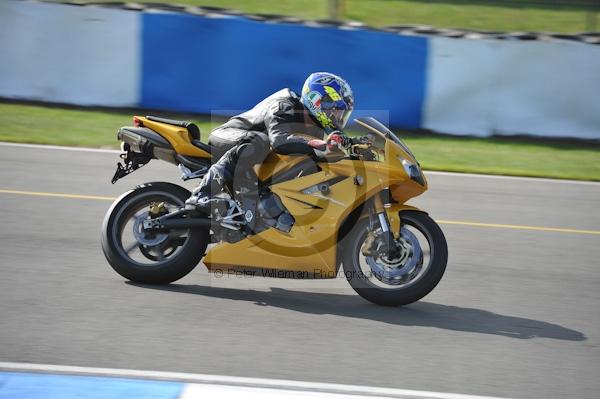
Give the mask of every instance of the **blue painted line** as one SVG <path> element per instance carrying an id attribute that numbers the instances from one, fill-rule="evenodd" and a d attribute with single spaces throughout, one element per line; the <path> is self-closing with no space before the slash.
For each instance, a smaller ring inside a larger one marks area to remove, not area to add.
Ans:
<path id="1" fill-rule="evenodd" d="M 362 30 L 343 30 L 335 28 L 313 28 L 301 25 L 264 23 L 242 18 L 210 18 L 174 13 L 144 13 L 142 17 L 142 56 L 141 107 L 191 112 L 227 114 L 242 112 L 277 90 L 287 87 L 299 92 L 305 78 L 313 71 L 327 71 L 339 74 L 349 81 L 354 90 L 357 110 L 389 110 L 390 125 L 409 128 L 420 127 L 425 96 L 428 38 L 403 36 L 391 33 Z"/>
<path id="2" fill-rule="evenodd" d="M 75 376 L 29 373 L 12 372 L 0 372 L 0 399 L 116 399 L 177 399 L 183 389 L 184 383 L 114 378 L 83 376 Z"/>

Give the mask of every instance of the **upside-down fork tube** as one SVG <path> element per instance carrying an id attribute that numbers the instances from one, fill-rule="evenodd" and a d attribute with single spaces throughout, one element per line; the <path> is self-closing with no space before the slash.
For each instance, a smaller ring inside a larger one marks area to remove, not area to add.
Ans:
<path id="1" fill-rule="evenodd" d="M 390 227 L 388 222 L 386 213 L 383 202 L 381 198 L 381 193 L 377 193 L 373 198 L 374 209 L 376 213 L 383 232 L 386 233 L 390 232 Z"/>
<path id="2" fill-rule="evenodd" d="M 391 231 L 390 224 L 388 220 L 387 213 L 385 208 L 381 197 L 382 193 L 377 193 L 373 199 L 373 203 L 376 214 L 377 214 L 378 220 L 382 230 L 382 235 L 381 237 L 383 245 L 381 249 L 382 253 L 387 253 L 392 257 L 398 256 L 398 250 L 394 240 L 395 236 L 395 232 Z"/>

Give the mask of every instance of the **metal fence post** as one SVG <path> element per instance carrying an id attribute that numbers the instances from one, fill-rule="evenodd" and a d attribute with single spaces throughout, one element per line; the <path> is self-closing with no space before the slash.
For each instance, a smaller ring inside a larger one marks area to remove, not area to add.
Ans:
<path id="1" fill-rule="evenodd" d="M 597 28 L 597 15 L 599 11 L 600 13 L 600 0 L 596 0 L 593 4 L 591 4 L 589 9 L 588 9 L 586 21 L 586 30 L 589 32 L 595 32 Z"/>
<path id="2" fill-rule="evenodd" d="M 343 19 L 344 9 L 344 0 L 329 0 L 329 15 L 330 19 L 335 20 L 339 20 Z"/>

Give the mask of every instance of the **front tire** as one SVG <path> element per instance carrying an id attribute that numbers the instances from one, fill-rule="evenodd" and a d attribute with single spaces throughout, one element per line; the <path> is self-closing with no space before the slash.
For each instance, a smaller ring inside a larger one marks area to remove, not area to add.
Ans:
<path id="1" fill-rule="evenodd" d="M 419 300 L 431 292 L 442 278 L 447 264 L 447 244 L 443 232 L 433 219 L 423 212 L 407 211 L 401 213 L 402 230 L 409 227 L 416 233 L 405 233 L 414 237 L 418 231 L 422 234 L 422 241 L 429 246 L 428 250 L 414 251 L 421 259 L 416 259 L 422 263 L 416 266 L 412 263 L 413 271 L 401 280 L 393 281 L 373 273 L 365 263 L 366 257 L 360 252 L 369 232 L 369 222 L 368 218 L 361 219 L 342 243 L 342 258 L 344 274 L 353 289 L 362 297 L 376 304 L 387 306 L 397 306 L 409 304 Z M 423 264 L 423 257 L 428 257 L 427 264 Z M 405 261 L 410 265 L 410 261 Z"/>
<path id="2" fill-rule="evenodd" d="M 115 201 L 105 216 L 102 227 L 102 248 L 105 256 L 112 268 L 123 277 L 134 282 L 150 284 L 167 284 L 180 279 L 193 270 L 203 256 L 209 241 L 209 230 L 203 228 L 183 230 L 166 234 L 157 234 L 147 239 L 142 236 L 143 232 L 140 228 L 140 221 L 147 217 L 146 209 L 152 204 L 163 203 L 174 208 L 180 207 L 191 194 L 188 190 L 174 184 L 158 182 L 144 184 L 124 194 Z M 129 232 L 134 238 L 125 243 L 125 237 Z"/>

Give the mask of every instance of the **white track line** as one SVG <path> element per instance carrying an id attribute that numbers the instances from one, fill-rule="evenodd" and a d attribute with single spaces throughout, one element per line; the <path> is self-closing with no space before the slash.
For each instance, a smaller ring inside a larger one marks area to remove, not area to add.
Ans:
<path id="1" fill-rule="evenodd" d="M 483 178 L 490 179 L 519 180 L 569 184 L 600 185 L 600 182 L 574 180 L 556 179 L 532 177 L 512 176 L 481 174 L 468 173 L 433 171 L 425 171 L 427 175 L 433 175 L 457 177 Z M 4 142 L 0 142 L 0 146 L 38 149 L 83 152 L 110 153 L 116 154 L 121 152 L 119 150 L 79 147 L 74 147 L 38 144 L 31 144 Z"/>
<path id="2" fill-rule="evenodd" d="M 410 398 L 453 399 L 501 399 L 493 397 L 422 391 L 337 384 L 268 379 L 185 373 L 136 370 L 56 365 L 4 362 L 0 362 L 0 370 L 78 375 L 133 378 L 172 381 L 223 386 L 274 389 L 296 392 L 300 391 L 326 394 L 359 395 L 371 397 L 382 397 L 406 399 Z"/>
<path id="3" fill-rule="evenodd" d="M 106 149 L 96 148 L 78 147 L 58 146 L 54 145 L 32 144 L 17 143 L 5 142 L 0 142 L 0 146 L 9 147 L 30 148 L 34 149 L 55 150 L 67 151 L 84 152 L 107 153 L 120 153 L 120 150 Z"/>
<path id="4" fill-rule="evenodd" d="M 457 177 L 482 178 L 489 179 L 534 181 L 554 183 L 571 184 L 593 185 L 597 186 L 600 185 L 600 182 L 592 181 L 569 180 L 565 179 L 556 179 L 537 177 L 514 176 L 498 175 L 481 174 L 467 173 L 451 172 L 437 171 L 424 171 L 428 175 L 433 175 Z"/>

